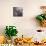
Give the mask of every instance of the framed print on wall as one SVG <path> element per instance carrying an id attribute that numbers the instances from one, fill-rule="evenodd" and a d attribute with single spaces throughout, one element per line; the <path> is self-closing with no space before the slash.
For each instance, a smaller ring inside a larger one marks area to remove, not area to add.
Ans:
<path id="1" fill-rule="evenodd" d="M 23 9 L 20 7 L 13 7 L 13 17 L 22 17 L 23 15 Z"/>

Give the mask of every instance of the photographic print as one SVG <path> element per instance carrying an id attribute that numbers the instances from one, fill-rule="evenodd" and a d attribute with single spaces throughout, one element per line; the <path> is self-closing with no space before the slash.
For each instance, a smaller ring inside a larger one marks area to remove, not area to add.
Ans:
<path id="1" fill-rule="evenodd" d="M 16 16 L 19 17 L 23 16 L 23 9 L 20 7 L 13 7 L 13 16 L 16 17 Z"/>

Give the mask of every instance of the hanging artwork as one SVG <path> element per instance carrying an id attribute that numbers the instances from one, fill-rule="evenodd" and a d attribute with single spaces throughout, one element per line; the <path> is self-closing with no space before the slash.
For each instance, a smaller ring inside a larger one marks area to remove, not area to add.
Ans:
<path id="1" fill-rule="evenodd" d="M 23 9 L 20 7 L 13 7 L 13 16 L 16 17 L 22 17 L 23 15 Z"/>

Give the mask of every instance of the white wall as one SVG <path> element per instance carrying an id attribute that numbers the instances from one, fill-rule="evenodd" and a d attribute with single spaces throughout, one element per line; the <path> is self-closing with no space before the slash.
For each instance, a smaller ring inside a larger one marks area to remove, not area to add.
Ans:
<path id="1" fill-rule="evenodd" d="M 27 35 L 27 36 L 31 36 L 31 33 L 35 33 L 36 32 L 36 29 L 39 29 L 40 27 L 38 26 L 37 22 L 36 23 L 35 17 L 36 15 L 41 13 L 40 8 L 39 8 L 41 5 L 46 5 L 46 0 L 0 0 L 0 32 L 1 34 L 4 33 L 4 29 L 6 25 L 15 25 L 17 28 L 19 32 L 19 34 L 18 34 L 20 36 L 21 34 L 24 34 L 26 36 Z M 23 8 L 23 17 L 13 17 L 13 7 L 22 7 Z M 2 33 L 1 32 L 2 32 Z"/>

